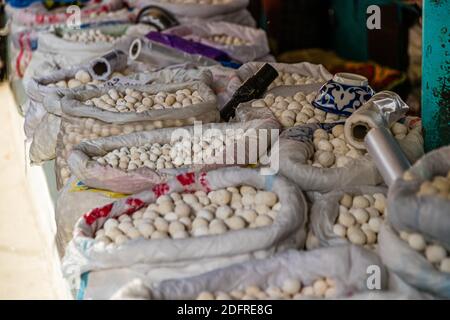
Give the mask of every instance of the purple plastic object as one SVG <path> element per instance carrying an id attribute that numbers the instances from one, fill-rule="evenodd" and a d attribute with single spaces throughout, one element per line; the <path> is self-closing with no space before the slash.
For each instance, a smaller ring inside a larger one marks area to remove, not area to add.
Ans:
<path id="1" fill-rule="evenodd" d="M 188 40 L 178 36 L 165 34 L 158 32 L 150 32 L 145 36 L 149 39 L 180 50 L 186 52 L 190 54 L 197 54 L 213 59 L 217 61 L 232 61 L 228 54 L 222 51 L 217 49 L 194 41 Z"/>

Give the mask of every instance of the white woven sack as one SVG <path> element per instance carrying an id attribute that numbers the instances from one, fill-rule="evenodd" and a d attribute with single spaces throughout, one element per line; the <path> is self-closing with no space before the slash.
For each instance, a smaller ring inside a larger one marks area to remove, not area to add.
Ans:
<path id="1" fill-rule="evenodd" d="M 386 195 L 388 189 L 384 187 L 364 186 L 356 186 L 353 187 L 337 190 L 324 194 L 317 195 L 314 200 L 311 210 L 310 219 L 310 228 L 313 234 L 318 239 L 320 247 L 334 246 L 349 243 L 349 241 L 336 235 L 333 231 L 333 227 L 336 222 L 339 215 L 339 201 L 345 193 L 349 194 L 353 196 L 357 195 L 381 193 Z"/>
<path id="2" fill-rule="evenodd" d="M 152 94 L 162 91 L 167 92 L 174 92 L 180 89 L 188 88 L 198 91 L 204 102 L 180 109 L 151 110 L 142 113 L 130 112 L 113 112 L 103 110 L 94 106 L 88 106 L 82 102 L 93 97 L 99 97 L 107 92 L 110 88 L 106 87 L 81 91 L 62 97 L 61 102 L 63 118 L 57 140 L 56 157 L 56 172 L 59 189 L 63 186 L 70 172 L 66 161 L 73 146 L 84 140 L 94 139 L 101 136 L 105 137 L 115 135 L 120 135 L 134 132 L 147 131 L 157 128 L 176 127 L 193 124 L 196 120 L 204 123 L 217 122 L 219 118 L 216 101 L 216 97 L 210 88 L 204 83 L 191 81 L 177 84 L 155 84 L 144 86 L 135 86 L 134 89 Z M 125 91 L 126 86 L 116 86 L 117 91 Z M 75 142 L 71 138 L 78 132 Z"/>
<path id="3" fill-rule="evenodd" d="M 314 153 L 313 138 L 314 131 L 321 126 L 314 124 L 310 125 L 300 126 L 289 128 L 281 134 L 279 147 L 280 157 L 280 172 L 299 185 L 303 190 L 312 191 L 328 192 L 342 187 L 364 185 L 377 185 L 383 182 L 382 178 L 375 165 L 368 153 L 361 158 L 354 159 L 343 167 L 337 168 L 319 168 L 308 164 L 307 160 L 311 158 Z M 423 140 L 419 127 L 413 127 L 406 137 L 398 142 L 410 161 L 414 162 L 423 152 Z M 324 128 L 331 131 L 331 126 L 327 124 Z"/>
<path id="4" fill-rule="evenodd" d="M 384 224 L 381 229 L 379 236 L 379 254 L 384 264 L 393 272 L 410 285 L 418 289 L 429 293 L 440 298 L 450 298 L 450 273 L 445 273 L 438 270 L 420 253 L 414 250 L 403 240 L 399 236 L 388 224 Z"/>
<path id="5" fill-rule="evenodd" d="M 202 292 L 230 292 L 234 290 L 244 290 L 248 286 L 257 286 L 263 289 L 271 286 L 282 287 L 284 281 L 288 279 L 297 279 L 305 285 L 310 285 L 319 278 L 329 277 L 336 282 L 336 293 L 335 298 L 348 298 L 359 293 L 368 291 L 367 283 L 368 277 L 367 271 L 370 266 L 378 266 L 380 270 L 380 290 L 387 289 L 388 275 L 387 271 L 376 254 L 353 245 L 345 245 L 332 248 L 324 248 L 311 251 L 298 251 L 290 250 L 262 260 L 253 260 L 216 270 L 197 276 L 188 278 L 162 281 L 158 283 L 138 282 L 132 282 L 114 295 L 114 299 L 144 299 L 167 300 L 193 300 Z"/>
<path id="6" fill-rule="evenodd" d="M 235 168 L 228 168 L 202 173 L 189 173 L 183 174 L 165 184 L 156 186 L 150 191 L 146 191 L 117 201 L 103 207 L 94 209 L 84 215 L 77 223 L 74 229 L 74 237 L 67 248 L 63 262 L 63 269 L 76 267 L 80 273 L 95 270 L 126 267 L 143 264 L 154 267 L 174 265 L 180 267 L 198 259 L 210 259 L 230 257 L 264 251 L 272 252 L 303 246 L 305 238 L 305 228 L 307 217 L 307 208 L 305 199 L 301 191 L 282 177 L 276 176 L 262 176 L 255 170 Z M 276 193 L 282 205 L 281 209 L 272 225 L 265 227 L 232 231 L 216 236 L 194 237 L 183 239 L 158 239 L 148 240 L 141 238 L 130 241 L 118 247 L 106 247 L 102 244 L 95 244 L 93 237 L 96 230 L 100 229 L 105 221 L 110 217 L 117 217 L 123 214 L 131 214 L 136 211 L 155 201 L 158 196 L 166 193 L 200 190 L 208 191 L 231 186 L 237 186 L 242 184 L 249 185 L 259 189 L 271 190 Z"/>
<path id="7" fill-rule="evenodd" d="M 58 194 L 55 206 L 55 217 L 57 229 L 56 242 L 58 251 L 61 258 L 64 256 L 65 249 L 72 238 L 74 225 L 82 216 L 84 214 L 95 207 L 100 207 L 126 196 L 126 195 L 89 188 L 74 177 L 71 177 L 68 182 Z"/>
<path id="8" fill-rule="evenodd" d="M 118 49 L 127 53 L 132 41 L 137 37 L 142 36 L 145 31 L 130 24 L 97 25 L 93 24 L 89 28 L 102 30 L 105 33 L 116 36 L 121 36 L 115 41 L 110 43 L 104 42 L 95 42 L 86 44 L 67 40 L 62 38 L 58 32 L 65 32 L 68 30 L 60 29 L 63 31 L 53 32 L 48 31 L 39 33 L 37 41 L 39 45 L 37 50 L 33 52 L 32 58 L 27 68 L 23 79 L 27 81 L 33 77 L 46 76 L 56 69 L 64 68 L 84 63 L 92 59 L 102 55 L 114 49 Z"/>
<path id="9" fill-rule="evenodd" d="M 145 167 L 130 171 L 125 171 L 119 168 L 101 165 L 91 158 L 102 156 L 114 150 L 124 147 L 138 147 L 147 144 L 157 143 L 162 144 L 171 143 L 176 136 L 174 134 L 183 132 L 194 138 L 197 126 L 176 128 L 166 128 L 120 136 L 116 136 L 82 142 L 72 150 L 68 160 L 68 164 L 72 174 L 89 186 L 95 188 L 130 194 L 145 190 L 164 182 L 178 174 L 189 170 L 206 171 L 225 166 L 234 166 L 238 164 L 237 148 L 234 144 L 231 151 L 224 148 L 221 159 L 228 159 L 230 154 L 233 158 L 232 162 L 223 161 L 223 163 L 207 163 L 207 161 L 178 168 L 155 170 Z M 271 129 L 278 129 L 277 123 L 269 120 L 256 120 L 244 123 L 214 124 L 201 125 L 202 135 L 213 130 L 219 130 L 225 138 L 227 130 L 235 132 L 241 131 L 249 136 L 253 134 L 257 135 L 252 141 L 258 142 L 260 131 L 264 135 L 267 148 L 258 148 L 255 160 L 266 154 L 271 142 Z M 244 144 L 245 148 L 243 158 L 245 162 L 238 165 L 249 164 L 251 156 L 249 156 L 250 148 L 248 139 L 242 138 L 235 143 Z M 263 146 L 259 142 L 257 146 Z"/>
<path id="10" fill-rule="evenodd" d="M 397 230 L 408 231 L 419 231 L 429 240 L 438 240 L 450 251 L 450 199 L 446 199 L 438 196 L 417 196 L 420 186 L 424 181 L 431 180 L 437 175 L 446 177 L 450 171 L 450 145 L 430 152 L 425 155 L 408 170 L 408 179 L 398 179 L 389 189 L 388 207 L 390 214 L 389 221 Z"/>

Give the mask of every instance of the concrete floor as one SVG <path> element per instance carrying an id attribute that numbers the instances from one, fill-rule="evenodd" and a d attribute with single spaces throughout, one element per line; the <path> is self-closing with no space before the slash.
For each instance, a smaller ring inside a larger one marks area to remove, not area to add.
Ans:
<path id="1" fill-rule="evenodd" d="M 69 298 L 61 275 L 58 257 L 54 243 L 55 226 L 53 221 L 53 206 L 47 191 L 47 187 L 43 172 L 40 167 L 30 167 L 26 165 L 23 126 L 23 119 L 17 111 L 14 100 L 7 84 L 0 84 L 0 91 L 0 299 L 62 299 Z"/>

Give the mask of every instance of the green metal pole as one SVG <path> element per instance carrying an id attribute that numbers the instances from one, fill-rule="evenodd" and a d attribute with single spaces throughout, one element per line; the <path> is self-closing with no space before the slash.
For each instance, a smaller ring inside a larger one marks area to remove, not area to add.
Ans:
<path id="1" fill-rule="evenodd" d="M 422 83 L 422 117 L 425 136 L 425 149 L 428 151 L 450 144 L 450 0 L 424 0 L 423 11 L 423 28 Z"/>

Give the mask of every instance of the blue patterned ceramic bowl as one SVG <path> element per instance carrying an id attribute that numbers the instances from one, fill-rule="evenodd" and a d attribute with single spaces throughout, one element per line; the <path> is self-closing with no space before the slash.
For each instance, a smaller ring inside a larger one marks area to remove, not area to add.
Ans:
<path id="1" fill-rule="evenodd" d="M 337 73 L 334 77 L 321 87 L 314 101 L 312 102 L 313 106 L 329 113 L 333 113 L 346 116 L 350 116 L 354 111 L 360 107 L 374 95 L 374 92 L 368 84 L 368 79 L 360 75 L 348 73 Z"/>

